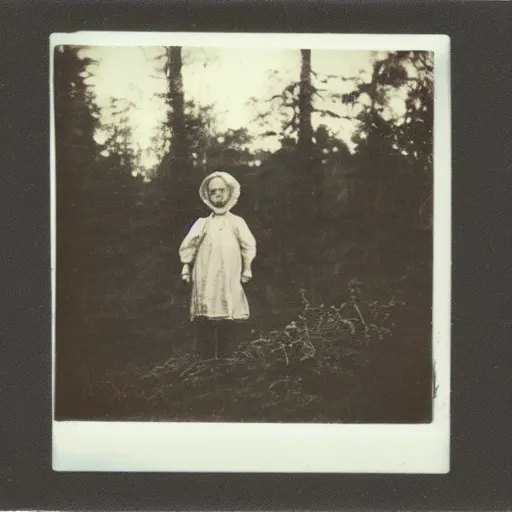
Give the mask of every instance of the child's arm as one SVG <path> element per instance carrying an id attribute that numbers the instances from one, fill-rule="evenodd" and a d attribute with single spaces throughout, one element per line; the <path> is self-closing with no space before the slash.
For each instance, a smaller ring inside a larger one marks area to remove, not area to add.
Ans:
<path id="1" fill-rule="evenodd" d="M 251 266 L 256 254 L 256 241 L 245 220 L 239 217 L 237 228 L 237 236 L 241 250 L 242 262 L 242 282 L 248 282 L 252 277 L 252 271 Z"/>
<path id="2" fill-rule="evenodd" d="M 198 248 L 203 236 L 204 230 L 204 219 L 200 218 L 193 225 L 187 234 L 181 245 L 179 250 L 180 260 L 183 265 L 182 272 L 182 279 L 188 283 L 190 280 L 190 266 L 194 261 Z"/>

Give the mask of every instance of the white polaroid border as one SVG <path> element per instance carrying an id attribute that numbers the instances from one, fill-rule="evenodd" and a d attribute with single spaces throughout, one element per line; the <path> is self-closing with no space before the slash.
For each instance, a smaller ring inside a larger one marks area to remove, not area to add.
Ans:
<path id="1" fill-rule="evenodd" d="M 59 45 L 127 46 L 192 46 L 264 48 L 298 48 L 352 50 L 421 50 L 434 52 L 435 79 L 434 102 L 434 259 L 433 304 L 433 352 L 436 390 L 433 408 L 433 421 L 429 424 L 392 425 L 318 424 L 155 423 L 139 422 L 53 422 L 53 469 L 57 471 L 177 472 L 396 473 L 439 474 L 449 473 L 450 435 L 450 344 L 451 322 L 451 112 L 450 89 L 450 41 L 447 35 L 400 35 L 268 34 L 84 32 L 67 34 L 52 34 L 50 39 L 51 171 L 52 351 L 55 356 L 56 212 L 54 105 L 53 94 L 53 48 Z M 53 365 L 52 411 L 54 397 L 55 363 Z"/>

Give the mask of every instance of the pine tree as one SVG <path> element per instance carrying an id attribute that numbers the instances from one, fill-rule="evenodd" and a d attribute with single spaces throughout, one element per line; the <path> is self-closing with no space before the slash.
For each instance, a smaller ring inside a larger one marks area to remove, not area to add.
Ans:
<path id="1" fill-rule="evenodd" d="M 85 78 L 92 61 L 80 56 L 81 47 L 62 46 L 55 49 L 54 59 L 56 180 L 57 217 L 56 221 L 57 267 L 56 307 L 57 311 L 56 398 L 57 414 L 64 409 L 75 408 L 86 393 L 86 354 L 83 343 L 83 337 L 87 296 L 87 283 L 91 268 L 89 239 L 91 235 L 91 225 L 88 221 L 91 205 L 89 194 L 95 175 L 96 145 L 94 139 L 94 133 L 97 121 L 94 115 L 92 96 L 85 83 Z"/>

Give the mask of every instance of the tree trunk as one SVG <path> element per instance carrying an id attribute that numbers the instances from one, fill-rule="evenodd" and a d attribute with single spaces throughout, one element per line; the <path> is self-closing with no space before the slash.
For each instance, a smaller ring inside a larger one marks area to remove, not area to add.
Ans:
<path id="1" fill-rule="evenodd" d="M 312 114 L 313 110 L 312 105 L 311 63 L 311 50 L 301 50 L 302 61 L 301 62 L 300 88 L 299 95 L 299 108 L 300 112 L 299 123 L 299 133 L 298 148 L 307 154 L 311 152 L 313 134 L 312 121 Z"/>
<path id="2" fill-rule="evenodd" d="M 181 47 L 171 47 L 167 49 L 168 103 L 170 107 L 169 118 L 169 125 L 171 129 L 172 136 L 171 151 L 173 156 L 171 166 L 175 168 L 166 170 L 174 177 L 178 179 L 178 175 L 184 172 L 188 158 L 187 151 L 187 138 L 184 108 L 184 97 L 182 73 L 182 51 Z"/>
<path id="3" fill-rule="evenodd" d="M 165 202 L 168 214 L 173 217 L 180 214 L 184 223 L 189 222 L 189 218 L 197 207 L 196 200 L 198 183 L 193 171 L 185 110 L 185 104 L 182 71 L 182 48 L 173 46 L 166 49 L 167 55 L 167 62 L 166 73 L 168 88 L 167 97 L 168 109 L 168 123 L 171 133 L 170 151 L 163 161 L 162 176 L 163 180 L 162 195 Z M 164 222 L 169 222 L 167 217 Z"/>
<path id="4" fill-rule="evenodd" d="M 297 151 L 299 173 L 298 174 L 297 193 L 300 206 L 299 210 L 310 216 L 314 215 L 315 210 L 318 205 L 320 189 L 318 185 L 318 175 L 315 171 L 314 160 L 313 134 L 312 119 L 313 106 L 312 102 L 313 98 L 313 89 L 311 81 L 311 50 L 301 50 L 301 65 L 299 99 L 299 127 Z"/>

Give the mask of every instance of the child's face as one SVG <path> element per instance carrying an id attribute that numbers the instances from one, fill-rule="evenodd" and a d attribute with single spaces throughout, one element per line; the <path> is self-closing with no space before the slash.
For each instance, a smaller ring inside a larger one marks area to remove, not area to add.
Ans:
<path id="1" fill-rule="evenodd" d="M 208 185 L 208 195 L 210 200 L 213 205 L 217 207 L 221 207 L 225 206 L 229 199 L 230 192 L 226 184 L 223 179 L 216 177 L 211 180 Z"/>

